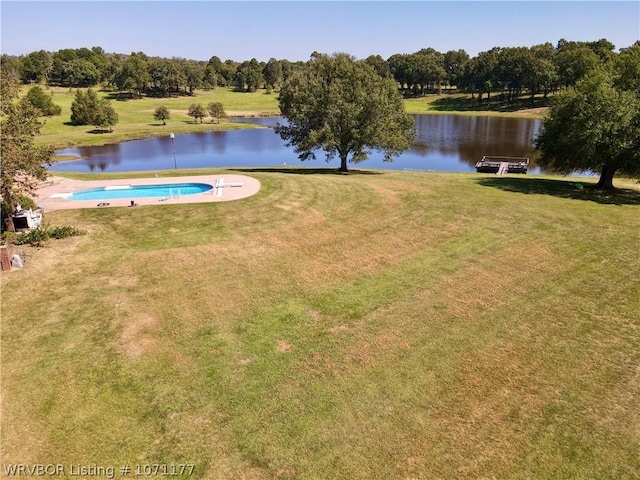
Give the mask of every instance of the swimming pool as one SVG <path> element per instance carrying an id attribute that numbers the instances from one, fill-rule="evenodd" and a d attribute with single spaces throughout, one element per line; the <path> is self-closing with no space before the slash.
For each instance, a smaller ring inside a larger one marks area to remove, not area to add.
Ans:
<path id="1" fill-rule="evenodd" d="M 123 199 L 146 198 L 156 197 L 163 198 L 175 198 L 186 195 L 193 195 L 206 192 L 214 189 L 213 185 L 202 183 L 174 183 L 172 184 L 148 185 L 117 185 L 83 190 L 67 194 L 57 194 L 69 200 L 108 200 Z"/>

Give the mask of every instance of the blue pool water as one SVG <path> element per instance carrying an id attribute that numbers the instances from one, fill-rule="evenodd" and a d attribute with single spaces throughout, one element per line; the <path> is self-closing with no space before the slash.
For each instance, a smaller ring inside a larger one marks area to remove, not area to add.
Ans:
<path id="1" fill-rule="evenodd" d="M 192 195 L 209 191 L 213 189 L 212 185 L 200 183 L 176 183 L 174 184 L 150 185 L 130 185 L 103 187 L 78 191 L 67 197 L 70 200 L 100 200 L 123 199 L 158 197 L 170 197 L 186 195 Z"/>

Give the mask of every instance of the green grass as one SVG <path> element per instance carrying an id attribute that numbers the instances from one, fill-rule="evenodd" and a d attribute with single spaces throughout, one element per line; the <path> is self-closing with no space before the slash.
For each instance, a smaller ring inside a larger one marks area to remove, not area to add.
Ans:
<path id="1" fill-rule="evenodd" d="M 99 91 L 98 96 L 109 98 L 119 117 L 118 124 L 113 128 L 113 132 L 94 132 L 94 126 L 70 126 L 71 106 L 75 97 L 75 89 L 65 89 L 52 87 L 45 91 L 53 94 L 53 101 L 63 109 L 61 115 L 45 118 L 41 133 L 36 139 L 38 143 L 50 145 L 56 148 L 71 146 L 83 146 L 100 145 L 153 136 L 169 135 L 170 132 L 179 133 L 191 133 L 209 130 L 247 128 L 252 125 L 231 123 L 230 119 L 224 120 L 219 124 L 207 117 L 202 124 L 193 122 L 193 118 L 186 115 L 190 104 L 199 103 L 206 107 L 211 102 L 221 102 L 230 115 L 277 115 L 279 111 L 276 94 L 267 94 L 263 91 L 253 93 L 237 92 L 231 89 L 221 88 L 205 91 L 199 90 L 192 96 L 183 96 L 168 98 L 152 98 L 132 99 L 125 96 L 119 96 L 107 91 Z M 153 118 L 154 109 L 162 105 L 166 106 L 172 115 L 165 125 Z M 23 93 L 28 90 L 24 86 Z"/>
<path id="2" fill-rule="evenodd" d="M 88 231 L 88 235 L 51 242 L 45 249 L 27 249 L 26 267 L 2 276 L 2 462 L 114 465 L 156 463 L 194 463 L 196 478 L 300 479 L 523 478 L 636 478 L 640 469 L 640 339 L 639 228 L 640 193 L 636 184 L 618 182 L 625 189 L 607 194 L 575 189 L 566 179 L 553 177 L 372 171 L 341 175 L 329 170 L 293 169 L 286 171 L 242 171 L 259 179 L 263 187 L 257 195 L 237 202 L 51 212 L 45 216 L 49 224 L 72 225 Z"/>
<path id="3" fill-rule="evenodd" d="M 449 114 L 454 113 L 462 115 L 512 116 L 516 115 L 537 118 L 543 118 L 549 104 L 549 100 L 544 98 L 540 95 L 536 96 L 533 100 L 529 97 L 523 97 L 511 103 L 507 103 L 505 94 L 494 94 L 489 100 L 485 95 L 481 101 L 476 97 L 472 99 L 470 95 L 456 92 L 449 92 L 445 90 L 441 95 L 432 94 L 421 97 L 405 99 L 405 107 L 408 113 L 417 114 L 425 113 L 436 114 Z"/>

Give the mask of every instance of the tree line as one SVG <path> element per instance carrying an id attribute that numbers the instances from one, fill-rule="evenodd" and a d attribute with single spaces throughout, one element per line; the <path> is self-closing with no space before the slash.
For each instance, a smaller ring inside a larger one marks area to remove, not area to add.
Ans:
<path id="1" fill-rule="evenodd" d="M 545 95 L 572 86 L 589 72 L 613 62 L 620 54 L 615 51 L 615 45 L 605 39 L 589 42 L 561 40 L 555 46 L 549 42 L 529 47 L 496 47 L 472 57 L 463 49 L 440 52 L 432 48 L 425 48 L 410 54 L 395 54 L 385 60 L 379 55 L 372 55 L 360 61 L 369 64 L 381 77 L 393 79 L 404 96 L 417 96 L 453 88 L 476 97 L 490 99 L 492 94 L 505 92 L 509 103 L 525 95 Z M 161 97 L 193 94 L 194 90 L 229 86 L 249 93 L 259 89 L 276 90 L 297 70 L 303 68 L 306 62 L 294 62 L 272 58 L 266 63 L 255 59 L 239 62 L 212 57 L 207 62 L 177 58 L 150 57 L 142 52 L 133 52 L 129 55 L 107 53 L 100 47 L 74 49 L 63 49 L 53 53 L 42 50 L 19 56 L 2 55 L 0 63 L 3 73 L 20 79 L 23 84 L 38 83 L 74 88 L 86 88 L 98 86 L 122 92 L 134 97 L 150 96 Z"/>

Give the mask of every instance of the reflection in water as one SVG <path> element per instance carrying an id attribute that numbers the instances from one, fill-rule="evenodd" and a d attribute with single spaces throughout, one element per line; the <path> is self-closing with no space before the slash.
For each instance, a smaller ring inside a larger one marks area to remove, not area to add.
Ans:
<path id="1" fill-rule="evenodd" d="M 493 117 L 462 116 L 456 115 L 420 115 L 415 117 L 418 134 L 413 150 L 425 157 L 434 153 L 454 155 L 467 165 L 471 167 L 485 155 L 498 156 L 533 157 L 533 140 L 539 129 L 540 125 L 540 120 Z"/>
<path id="2" fill-rule="evenodd" d="M 373 152 L 361 168 L 402 169 L 449 171 L 475 171 L 475 165 L 484 155 L 534 157 L 533 140 L 541 125 L 541 121 L 537 119 L 450 115 L 415 115 L 417 135 L 414 145 L 391 163 L 384 162 L 382 153 Z M 270 128 L 207 132 L 174 136 L 177 168 L 225 167 L 236 166 L 256 167 L 260 166 L 303 165 L 311 167 L 325 166 L 324 157 L 320 152 L 316 161 L 300 162 L 291 147 L 286 147 L 280 137 Z M 138 171 L 174 169 L 172 143 L 168 133 L 166 136 L 97 147 L 72 148 L 57 152 L 58 155 L 81 155 L 81 160 L 57 163 L 50 170 L 65 171 Z M 272 128 L 284 122 L 282 118 L 240 119 Z M 539 173 L 539 168 L 532 166 L 530 173 Z"/>

